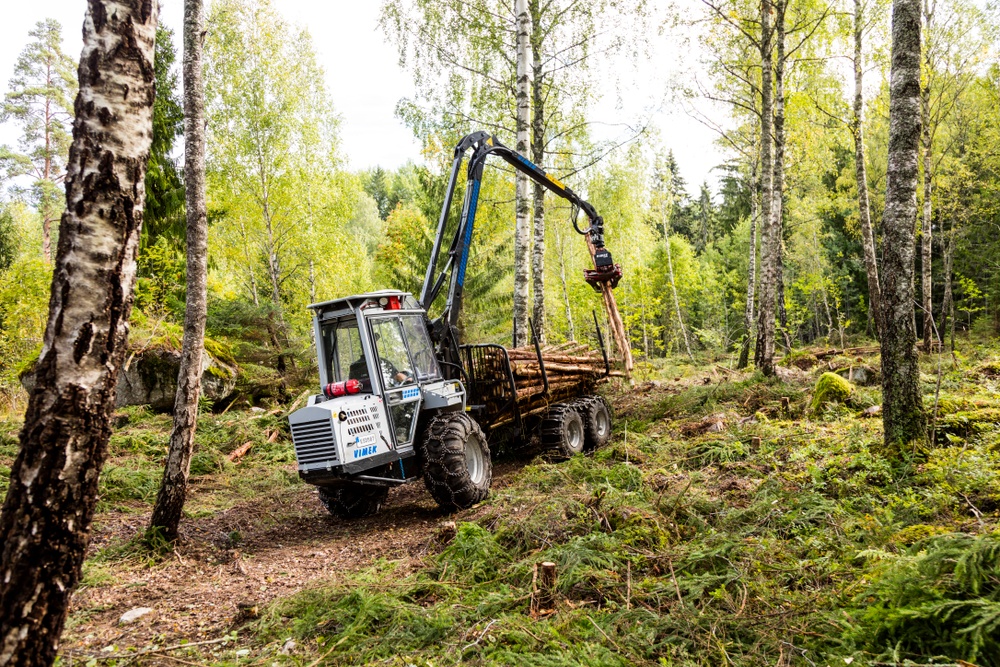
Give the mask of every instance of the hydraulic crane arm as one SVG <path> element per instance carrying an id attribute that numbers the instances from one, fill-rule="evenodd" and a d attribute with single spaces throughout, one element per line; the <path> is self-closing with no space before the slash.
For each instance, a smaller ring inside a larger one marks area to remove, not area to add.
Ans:
<path id="1" fill-rule="evenodd" d="M 585 279 L 597 290 L 605 293 L 605 299 L 610 298 L 610 289 L 616 286 L 622 274 L 619 266 L 614 263 L 610 253 L 604 246 L 604 222 L 593 206 L 564 184 L 515 151 L 505 146 L 487 132 L 476 132 L 465 137 L 457 145 L 443 205 L 420 299 L 422 306 L 428 310 L 438 297 L 446 279 L 450 276 L 447 298 L 442 314 L 434 323 L 434 333 L 440 339 L 446 330 L 451 331 L 456 326 L 462 303 L 466 271 L 477 209 L 482 176 L 486 160 L 491 155 L 496 155 L 535 182 L 568 201 L 587 216 L 590 226 L 586 229 L 579 229 L 575 210 L 572 220 L 575 230 L 588 238 L 593 250 L 594 270 L 585 270 Z M 466 191 L 458 226 L 449 248 L 446 262 L 438 273 L 437 268 L 459 171 L 466 154 L 471 147 L 472 153 L 468 162 Z"/>

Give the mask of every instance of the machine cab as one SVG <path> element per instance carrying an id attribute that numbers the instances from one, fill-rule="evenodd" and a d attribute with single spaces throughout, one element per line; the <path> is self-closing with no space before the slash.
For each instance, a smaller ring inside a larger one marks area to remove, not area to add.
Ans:
<path id="1" fill-rule="evenodd" d="M 358 472 L 413 453 L 422 415 L 443 410 L 464 410 L 465 390 L 460 382 L 443 378 L 427 329 L 425 312 L 411 295 L 402 292 L 384 291 L 312 305 L 322 394 L 312 397 L 307 407 L 292 415 L 291 424 L 301 473 L 304 465 L 322 465 L 326 471 Z M 331 419 L 336 446 L 318 462 L 310 431 L 299 425 L 300 437 L 296 437 L 297 424 L 324 422 Z"/>
<path id="2" fill-rule="evenodd" d="M 380 395 L 387 409 L 394 449 L 405 450 L 413 447 L 422 398 L 421 387 L 441 380 L 441 374 L 426 327 L 424 312 L 409 294 L 387 292 L 368 295 L 347 312 L 336 310 L 317 318 L 321 356 L 321 380 L 326 398 L 330 399 L 351 393 Z"/>

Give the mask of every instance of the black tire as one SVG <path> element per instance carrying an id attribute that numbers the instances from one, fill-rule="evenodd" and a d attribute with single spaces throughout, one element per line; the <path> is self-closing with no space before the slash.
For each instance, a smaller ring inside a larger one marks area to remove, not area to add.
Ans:
<path id="1" fill-rule="evenodd" d="M 546 414 L 541 426 L 541 437 L 543 446 L 553 452 L 560 457 L 569 458 L 584 451 L 586 443 L 586 437 L 583 419 L 573 404 L 566 403 L 551 406 Z"/>
<path id="2" fill-rule="evenodd" d="M 321 502 L 331 514 L 342 519 L 357 519 L 371 516 L 377 513 L 385 503 L 389 491 L 388 487 L 384 487 L 372 485 L 353 484 L 343 487 L 318 487 L 318 494 Z"/>
<path id="3" fill-rule="evenodd" d="M 571 403 L 580 414 L 583 420 L 586 438 L 586 447 L 588 451 L 604 446 L 610 440 L 611 434 L 612 420 L 610 408 L 604 398 L 596 395 L 583 397 Z"/>
<path id="4" fill-rule="evenodd" d="M 492 478 L 492 464 L 486 437 L 479 425 L 466 413 L 452 412 L 437 415 L 431 418 L 425 429 L 419 446 L 423 461 L 423 475 L 426 487 L 439 506 L 448 510 L 466 509 L 483 500 L 488 496 Z"/>

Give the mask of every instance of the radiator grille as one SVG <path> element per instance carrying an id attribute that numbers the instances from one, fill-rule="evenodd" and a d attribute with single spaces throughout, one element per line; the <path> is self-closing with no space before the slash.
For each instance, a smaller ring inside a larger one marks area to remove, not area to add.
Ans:
<path id="1" fill-rule="evenodd" d="M 292 436 L 298 463 L 300 467 L 321 463 L 336 463 L 338 459 L 331 419 L 321 419 L 291 425 Z"/>

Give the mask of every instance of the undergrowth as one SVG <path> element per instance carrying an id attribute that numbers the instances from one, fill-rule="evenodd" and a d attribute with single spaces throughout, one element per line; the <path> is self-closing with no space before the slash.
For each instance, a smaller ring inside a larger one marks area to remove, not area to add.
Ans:
<path id="1" fill-rule="evenodd" d="M 815 412 L 808 410 L 819 369 L 797 381 L 709 377 L 707 384 L 692 378 L 683 388 L 620 396 L 615 440 L 601 451 L 560 463 L 536 460 L 461 522 L 454 540 L 416 565 L 384 561 L 353 576 L 351 585 L 328 583 L 274 603 L 251 629 L 259 659 L 298 663 L 415 665 L 808 665 L 972 662 L 983 667 L 1000 665 L 1000 535 L 997 531 L 1000 433 L 994 420 L 974 417 L 996 405 L 990 384 L 964 382 L 961 369 L 945 369 L 949 401 L 939 401 L 948 414 L 971 412 L 975 429 L 940 428 L 936 445 L 892 466 L 882 455 L 880 420 L 863 418 L 862 410 L 881 401 L 876 387 L 858 387 L 850 404 L 831 403 Z M 558 607 L 554 614 L 536 619 L 530 613 L 534 568 L 541 561 L 556 562 Z M 697 430 L 705 418 L 723 420 L 723 430 Z M 290 637 L 302 648 L 286 657 L 278 651 Z M 926 404 L 932 405 L 935 385 L 925 383 Z M 937 369 L 928 359 L 925 374 Z"/>

